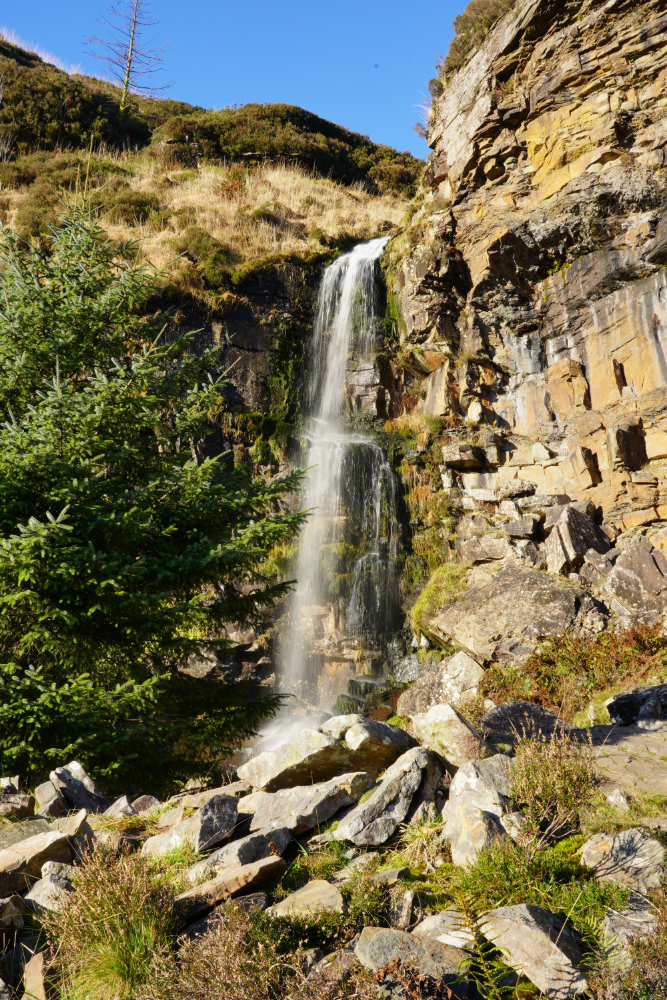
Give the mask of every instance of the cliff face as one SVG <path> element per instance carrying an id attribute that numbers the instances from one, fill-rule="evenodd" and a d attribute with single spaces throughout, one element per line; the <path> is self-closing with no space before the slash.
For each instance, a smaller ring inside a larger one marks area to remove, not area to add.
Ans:
<path id="1" fill-rule="evenodd" d="M 667 465 L 644 466 L 667 457 L 667 151 L 667 15 L 664 2 L 555 3 L 550 0 L 529 0 L 516 6 L 492 31 L 483 47 L 451 79 L 432 109 L 429 137 L 433 151 L 410 227 L 391 245 L 389 257 L 401 319 L 402 353 L 410 352 L 423 374 L 408 393 L 387 391 L 391 417 L 412 408 L 426 415 L 444 418 L 454 437 L 487 446 L 485 461 L 466 473 L 460 460 L 443 465 L 444 485 L 487 491 L 517 478 L 534 482 L 538 494 L 566 494 L 574 500 L 591 500 L 611 535 L 667 520 Z"/>

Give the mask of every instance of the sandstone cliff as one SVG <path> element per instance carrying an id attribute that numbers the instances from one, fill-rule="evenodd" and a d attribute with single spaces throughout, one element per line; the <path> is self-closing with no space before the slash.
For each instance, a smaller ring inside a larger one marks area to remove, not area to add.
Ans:
<path id="1" fill-rule="evenodd" d="M 411 410 L 445 420 L 450 440 L 487 446 L 480 462 L 444 461 L 444 486 L 463 488 L 471 497 L 519 478 L 536 484 L 536 492 L 592 501 L 610 537 L 647 525 L 656 545 L 667 520 L 667 336 L 667 152 L 667 15 L 664 2 L 555 3 L 550 0 L 530 0 L 517 4 L 494 28 L 483 45 L 449 81 L 431 111 L 429 138 L 433 151 L 410 226 L 390 247 L 389 264 L 400 317 L 400 343 L 379 409 L 392 418 Z"/>

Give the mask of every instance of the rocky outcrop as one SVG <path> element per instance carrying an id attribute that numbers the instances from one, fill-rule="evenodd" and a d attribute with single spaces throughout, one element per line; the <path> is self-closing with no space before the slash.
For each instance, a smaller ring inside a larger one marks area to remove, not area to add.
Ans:
<path id="1" fill-rule="evenodd" d="M 664 569 L 653 556 L 653 566 L 638 570 L 640 553 L 627 547 L 637 532 L 659 552 L 667 545 L 667 299 L 667 108 L 663 97 L 667 68 L 667 17 L 659 4 L 607 3 L 585 0 L 565 9 L 553 0 L 519 0 L 488 34 L 483 44 L 445 84 L 429 115 L 429 141 L 433 150 L 410 224 L 388 247 L 386 269 L 400 319 L 400 347 L 387 353 L 393 366 L 413 373 L 409 391 L 387 388 L 386 410 L 393 419 L 410 412 L 443 419 L 447 430 L 424 432 L 432 461 L 439 451 L 443 487 L 462 514 L 483 519 L 481 529 L 461 522 L 457 546 L 461 563 L 500 565 L 511 560 L 567 575 L 576 574 L 588 589 L 602 585 L 601 599 L 623 620 L 665 614 Z"/>

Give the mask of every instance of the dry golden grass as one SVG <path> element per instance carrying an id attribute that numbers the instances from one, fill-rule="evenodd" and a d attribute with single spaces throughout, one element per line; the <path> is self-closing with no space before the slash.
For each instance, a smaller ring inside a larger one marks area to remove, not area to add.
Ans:
<path id="1" fill-rule="evenodd" d="M 114 223 L 101 217 L 102 223 L 114 239 L 139 241 L 145 258 L 159 268 L 174 262 L 175 269 L 187 264 L 175 260 L 174 238 L 193 225 L 204 230 L 228 248 L 237 263 L 277 254 L 307 253 L 346 236 L 360 240 L 373 238 L 397 225 L 406 210 L 407 201 L 394 195 L 372 195 L 360 184 L 348 187 L 317 176 L 298 166 L 286 164 L 206 166 L 197 170 L 172 168 L 140 156 L 113 156 L 103 153 L 103 160 L 115 159 L 128 173 L 126 179 L 133 190 L 146 195 L 157 195 L 161 208 L 143 224 Z M 24 190 L 2 192 L 8 202 L 7 222 L 11 227 L 21 202 L 29 193 Z"/>

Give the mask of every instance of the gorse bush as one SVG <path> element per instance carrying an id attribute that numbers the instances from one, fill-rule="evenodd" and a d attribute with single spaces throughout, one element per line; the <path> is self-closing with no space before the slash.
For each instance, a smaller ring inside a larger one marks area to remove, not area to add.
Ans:
<path id="1" fill-rule="evenodd" d="M 282 496 L 298 487 L 299 475 L 268 484 L 222 458 L 207 456 L 207 437 L 224 410 L 216 350 L 191 354 L 189 335 L 163 340 L 168 317 L 144 312 L 156 280 L 147 270 L 131 264 L 131 248 L 114 246 L 85 210 L 77 208 L 53 231 L 49 249 L 38 249 L 7 231 L 0 238 L 0 408 L 6 419 L 0 430 L 0 677 L 5 678 L 5 725 L 0 742 L 4 754 L 36 779 L 49 770 L 48 758 L 79 741 L 80 756 L 92 763 L 98 776 L 112 768 L 120 785 L 137 764 L 132 781 L 169 783 L 176 775 L 195 771 L 203 759 L 210 765 L 235 739 L 248 734 L 277 701 L 243 689 L 196 681 L 176 669 L 190 657 L 214 654 L 225 647 L 224 624 L 252 621 L 287 588 L 267 585 L 259 569 L 271 549 L 293 538 L 304 518 L 282 507 Z M 80 725 L 74 741 L 64 725 L 70 710 Z M 26 695 L 35 712 L 10 710 Z"/>

